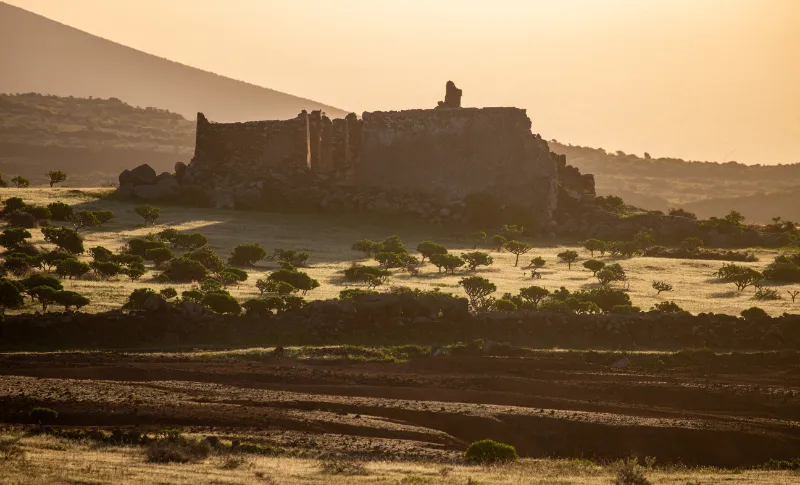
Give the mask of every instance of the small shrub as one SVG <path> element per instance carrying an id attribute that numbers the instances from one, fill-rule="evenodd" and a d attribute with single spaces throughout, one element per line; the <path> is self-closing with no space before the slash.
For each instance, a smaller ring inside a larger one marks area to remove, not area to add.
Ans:
<path id="1" fill-rule="evenodd" d="M 662 313 L 679 313 L 685 311 L 678 305 L 672 301 L 665 301 L 663 302 L 656 303 L 653 307 L 651 311 Z"/>
<path id="2" fill-rule="evenodd" d="M 109 210 L 101 210 L 99 211 L 95 211 L 94 214 L 98 222 L 98 225 L 102 227 L 103 224 L 109 221 L 115 217 L 114 213 Z"/>
<path id="3" fill-rule="evenodd" d="M 77 231 L 85 227 L 91 227 L 96 226 L 100 224 L 99 220 L 93 211 L 86 210 L 82 210 L 70 216 L 69 220 Z"/>
<path id="4" fill-rule="evenodd" d="M 75 231 L 66 227 L 56 226 L 42 227 L 41 230 L 45 240 L 54 244 L 61 250 L 74 254 L 80 254 L 85 252 L 83 244 L 83 238 Z"/>
<path id="5" fill-rule="evenodd" d="M 364 475 L 368 475 L 367 469 L 363 463 L 350 460 L 335 459 L 333 460 L 327 460 L 322 462 L 320 466 L 322 473 L 330 475 L 344 475 L 349 476 Z"/>
<path id="6" fill-rule="evenodd" d="M 145 250 L 145 260 L 153 261 L 155 265 L 160 267 L 162 264 L 174 258 L 174 254 L 170 248 L 164 247 L 159 247 Z"/>
<path id="7" fill-rule="evenodd" d="M 49 209 L 45 206 L 27 205 L 23 210 L 28 213 L 32 215 L 35 219 L 40 220 L 44 220 L 51 219 L 52 215 Z"/>
<path id="8" fill-rule="evenodd" d="M 49 424 L 55 422 L 59 416 L 58 412 L 50 408 L 42 407 L 36 407 L 30 410 L 29 415 L 36 423 L 43 424 Z"/>
<path id="9" fill-rule="evenodd" d="M 644 468 L 640 466 L 635 458 L 630 458 L 616 464 L 615 477 L 613 483 L 615 485 L 649 485 L 652 483 L 645 477 Z"/>
<path id="10" fill-rule="evenodd" d="M 764 310 L 758 307 L 752 307 L 743 311 L 739 314 L 746 320 L 750 320 L 754 321 L 765 320 L 770 318 L 769 314 Z"/>
<path id="11" fill-rule="evenodd" d="M 210 444 L 205 441 L 196 442 L 181 438 L 177 439 L 160 439 L 153 442 L 148 446 L 146 454 L 148 462 L 159 463 L 184 463 L 200 461 L 206 458 L 211 454 L 212 448 Z"/>
<path id="12" fill-rule="evenodd" d="M 63 278 L 65 277 L 69 279 L 80 278 L 89 272 L 92 268 L 87 263 L 71 258 L 63 260 L 56 265 L 56 274 Z"/>
<path id="13" fill-rule="evenodd" d="M 24 244 L 26 239 L 30 239 L 32 236 L 30 232 L 26 229 L 21 227 L 7 227 L 0 235 L 0 245 L 6 248 L 7 250 L 12 251 Z"/>
<path id="14" fill-rule="evenodd" d="M 214 251 L 210 246 L 204 246 L 185 254 L 183 258 L 196 261 L 203 265 L 209 272 L 216 273 L 222 271 L 225 267 L 225 263 Z"/>
<path id="15" fill-rule="evenodd" d="M 166 299 L 171 299 L 176 297 L 178 293 L 176 289 L 171 287 L 167 287 L 160 290 L 159 295 Z"/>
<path id="16" fill-rule="evenodd" d="M 254 266 L 255 263 L 265 258 L 267 254 L 260 244 L 256 243 L 244 243 L 236 246 L 228 260 L 228 263 L 233 265 L 248 266 Z"/>
<path id="17" fill-rule="evenodd" d="M 759 285 L 757 285 L 756 290 L 754 295 L 754 299 L 759 300 L 765 301 L 770 300 L 778 300 L 782 299 L 782 298 L 777 289 L 767 287 Z"/>
<path id="18" fill-rule="evenodd" d="M 170 260 L 168 268 L 164 273 L 168 277 L 170 281 L 179 282 L 201 281 L 207 276 L 208 272 L 206 268 L 199 262 L 185 257 Z"/>
<path id="19" fill-rule="evenodd" d="M 490 294 L 494 293 L 497 289 L 496 285 L 491 282 L 487 279 L 479 276 L 464 277 L 458 282 L 464 289 L 470 302 L 471 307 L 476 311 L 480 312 L 488 310 L 492 304 L 491 300 L 487 298 Z"/>
<path id="20" fill-rule="evenodd" d="M 518 457 L 517 451 L 513 446 L 491 440 L 480 440 L 470 444 L 465 453 L 464 458 L 467 463 L 482 465 L 491 465 L 516 461 Z"/>
<path id="21" fill-rule="evenodd" d="M 12 226 L 26 228 L 33 228 L 37 226 L 36 218 L 31 214 L 23 210 L 15 210 L 5 215 L 5 219 L 11 227 Z"/>
<path id="22" fill-rule="evenodd" d="M 3 201 L 3 205 L 4 209 L 3 212 L 7 214 L 16 210 L 25 209 L 26 205 L 23 199 L 19 197 L 11 197 Z"/>

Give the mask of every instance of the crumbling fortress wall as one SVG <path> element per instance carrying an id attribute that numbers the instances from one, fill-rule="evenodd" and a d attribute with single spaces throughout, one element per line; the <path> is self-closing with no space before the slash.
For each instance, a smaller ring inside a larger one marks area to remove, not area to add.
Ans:
<path id="1" fill-rule="evenodd" d="M 140 167 L 120 175 L 120 194 L 146 199 L 174 198 L 197 193 L 217 207 L 247 209 L 304 208 L 369 211 L 417 215 L 430 222 L 458 221 L 462 218 L 464 198 L 473 193 L 488 193 L 504 205 L 521 206 L 539 221 L 547 223 L 561 201 L 595 194 L 593 179 L 566 165 L 566 159 L 552 153 L 544 140 L 531 132 L 531 122 L 524 110 L 516 108 L 461 108 L 462 91 L 449 81 L 444 101 L 435 108 L 387 112 L 364 112 L 360 120 L 353 114 L 332 121 L 320 111 L 303 112 L 291 120 L 214 123 L 198 112 L 195 154 L 190 164 L 177 163 L 173 181 L 168 173 L 157 176 Z M 560 173 L 571 188 L 559 183 Z"/>
<path id="2" fill-rule="evenodd" d="M 402 190 L 415 190 L 442 195 L 452 200 L 462 200 L 469 194 L 481 192 L 491 194 L 503 203 L 521 205 L 534 208 L 549 217 L 556 208 L 557 184 L 557 164 L 545 141 L 531 133 L 531 122 L 524 110 L 515 108 L 445 108 L 445 109 L 363 113 L 362 154 L 355 170 L 355 182 L 360 185 L 392 188 Z"/>

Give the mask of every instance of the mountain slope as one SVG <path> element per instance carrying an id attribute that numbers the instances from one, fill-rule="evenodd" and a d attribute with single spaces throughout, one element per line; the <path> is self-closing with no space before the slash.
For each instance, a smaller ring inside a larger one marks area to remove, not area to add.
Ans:
<path id="1" fill-rule="evenodd" d="M 221 76 L 164 59 L 103 39 L 13 6 L 0 1 L 0 92 L 35 92 L 65 96 L 120 98 L 133 105 L 153 106 L 179 113 L 191 119 L 201 110 L 211 121 L 238 121 L 262 119 L 286 119 L 294 117 L 302 110 L 322 110 L 332 117 L 343 117 L 347 112 L 320 103 Z"/>

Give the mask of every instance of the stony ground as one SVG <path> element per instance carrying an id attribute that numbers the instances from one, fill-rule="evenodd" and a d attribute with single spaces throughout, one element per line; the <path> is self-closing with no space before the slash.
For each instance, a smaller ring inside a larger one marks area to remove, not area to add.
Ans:
<path id="1" fill-rule="evenodd" d="M 682 365 L 642 366 L 634 357 L 611 365 L 583 363 L 571 356 L 548 353 L 527 358 L 453 357 L 414 359 L 397 363 L 352 362 L 341 359 L 334 348 L 316 353 L 316 358 L 279 357 L 268 351 L 176 354 L 36 353 L 0 354 L 0 421 L 21 422 L 32 406 L 45 405 L 59 411 L 58 425 L 134 428 L 152 433 L 177 426 L 188 432 L 324 453 L 364 456 L 374 459 L 404 459 L 456 463 L 469 442 L 489 438 L 513 444 L 523 456 L 610 459 L 631 455 L 656 457 L 660 463 L 738 467 L 800 456 L 800 367 L 763 365 Z"/>

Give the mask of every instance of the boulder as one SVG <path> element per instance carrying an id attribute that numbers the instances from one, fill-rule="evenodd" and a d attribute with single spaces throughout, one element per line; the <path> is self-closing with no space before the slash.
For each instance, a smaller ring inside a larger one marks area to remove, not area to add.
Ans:
<path id="1" fill-rule="evenodd" d="M 176 162 L 174 169 L 175 173 L 175 177 L 180 181 L 183 177 L 186 172 L 187 166 L 184 162 Z"/>
<path id="2" fill-rule="evenodd" d="M 115 193 L 118 197 L 123 198 L 130 198 L 133 194 L 134 189 L 134 185 L 128 183 L 119 186 Z"/>
<path id="3" fill-rule="evenodd" d="M 186 300 L 184 300 L 177 304 L 175 308 L 182 314 L 189 317 L 197 317 L 204 316 L 212 314 L 212 313 L 209 309 L 198 303 Z"/>
<path id="4" fill-rule="evenodd" d="M 155 170 L 147 164 L 143 164 L 135 168 L 130 171 L 132 175 L 136 177 L 143 184 L 152 184 L 156 182 L 157 176 Z"/>
<path id="5" fill-rule="evenodd" d="M 163 185 L 141 185 L 133 187 L 132 194 L 133 197 L 145 200 L 159 200 L 167 198 L 173 193 L 173 190 Z"/>
<path id="6" fill-rule="evenodd" d="M 166 300 L 162 297 L 158 295 L 152 294 L 148 295 L 142 303 L 142 309 L 146 311 L 155 312 L 163 311 L 167 308 L 168 304 Z"/>

